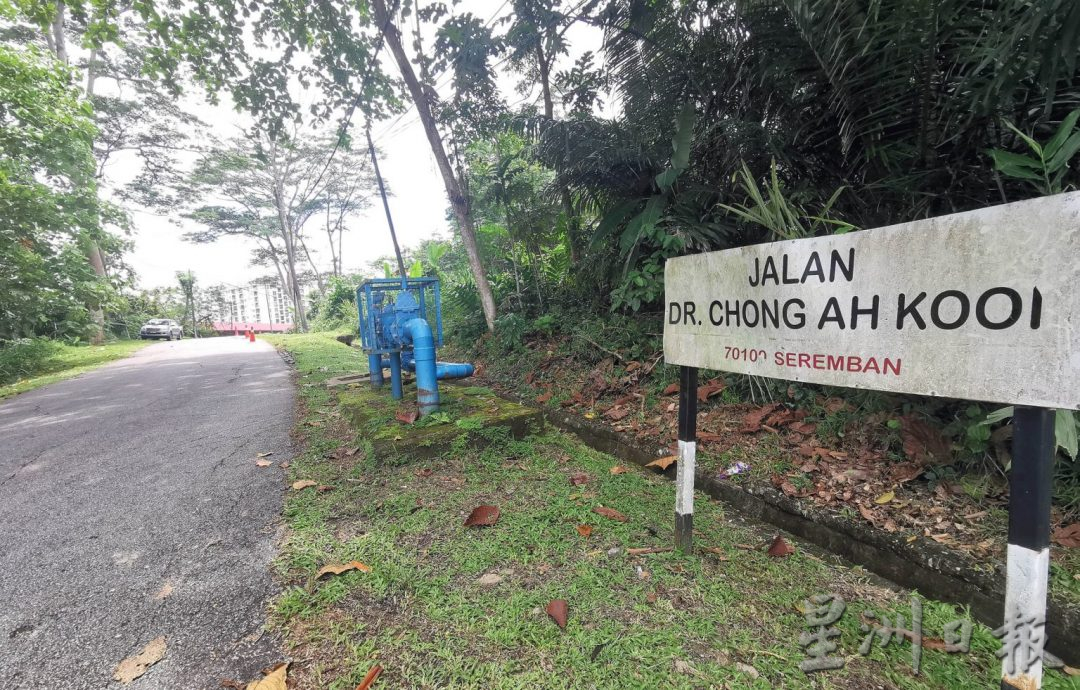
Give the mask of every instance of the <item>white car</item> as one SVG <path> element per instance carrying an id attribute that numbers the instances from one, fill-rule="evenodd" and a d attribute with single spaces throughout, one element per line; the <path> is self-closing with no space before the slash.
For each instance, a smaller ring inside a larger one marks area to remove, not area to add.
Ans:
<path id="1" fill-rule="evenodd" d="M 168 319 L 151 319 L 142 326 L 140 330 L 140 339 L 154 339 L 181 340 L 183 333 L 182 328 L 176 321 Z"/>

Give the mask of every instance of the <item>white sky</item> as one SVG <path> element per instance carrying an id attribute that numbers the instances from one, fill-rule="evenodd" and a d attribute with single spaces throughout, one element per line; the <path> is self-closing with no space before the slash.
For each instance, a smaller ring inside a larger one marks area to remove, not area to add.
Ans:
<path id="1" fill-rule="evenodd" d="M 133 219 L 135 248 L 126 258 L 137 272 L 140 288 L 175 287 L 175 272 L 191 270 L 202 287 L 220 283 L 242 285 L 259 276 L 273 274 L 273 270 L 248 266 L 253 243 L 239 238 L 224 238 L 213 244 L 200 245 L 184 241 L 181 236 L 199 226 L 180 217 L 179 212 L 165 215 L 126 205 Z M 427 237 L 449 237 L 450 229 L 446 219 L 448 205 L 442 181 L 414 108 L 403 116 L 373 125 L 373 136 L 380 151 L 380 169 L 393 194 L 389 201 L 398 238 L 403 248 L 414 246 Z M 351 220 L 342 242 L 345 272 L 365 270 L 375 259 L 394 253 L 383 210 L 373 189 L 373 203 L 368 209 Z M 218 137 L 225 138 L 251 120 L 223 105 L 210 106 L 193 87 L 187 99 L 193 112 L 206 122 Z M 576 25 L 567 33 L 572 55 L 563 58 L 555 69 L 567 69 L 584 50 L 600 48 L 600 31 L 592 26 Z M 470 11 L 483 19 L 506 14 L 509 3 L 492 0 L 464 0 L 455 11 L 462 13 Z M 133 176 L 134 158 L 120 158 L 106 171 L 107 179 L 119 183 Z M 516 103 L 523 98 L 513 90 L 519 77 L 504 73 L 500 70 L 500 87 L 507 102 Z M 448 75 L 437 81 L 441 97 L 451 96 Z M 392 59 L 385 47 L 380 55 L 384 69 L 395 70 Z M 329 265 L 329 251 L 322 251 L 317 263 Z M 321 233 L 313 233 L 312 249 L 317 249 Z M 354 118 L 352 134 L 359 137 L 358 118 Z M 531 95 L 535 103 L 540 97 L 538 87 Z M 229 102 L 227 94 L 220 95 L 224 104 Z M 406 30 L 407 47 L 411 40 Z M 499 34 L 506 29 L 495 27 Z"/>

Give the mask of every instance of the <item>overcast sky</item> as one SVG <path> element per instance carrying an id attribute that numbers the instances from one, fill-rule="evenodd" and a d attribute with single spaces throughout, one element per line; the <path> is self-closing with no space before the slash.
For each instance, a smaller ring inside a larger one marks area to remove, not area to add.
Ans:
<path id="1" fill-rule="evenodd" d="M 133 218 L 135 247 L 127 259 L 138 274 L 140 288 L 175 287 L 175 272 L 192 270 L 200 286 L 222 283 L 240 285 L 273 271 L 248 266 L 252 243 L 238 238 L 225 238 L 211 245 L 199 245 L 184 241 L 182 235 L 199 227 L 175 214 L 164 214 L 126 205 Z M 450 231 L 446 218 L 448 207 L 444 187 L 415 109 L 411 108 L 404 115 L 373 125 L 373 135 L 380 152 L 380 170 L 394 194 L 389 200 L 396 230 L 403 247 L 415 246 L 424 238 L 449 237 Z M 342 241 L 345 271 L 364 271 L 379 257 L 392 255 L 393 249 L 382 208 L 375 197 L 369 209 L 352 219 Z M 222 95 L 223 106 L 210 106 L 194 89 L 185 99 L 192 111 L 209 124 L 216 135 L 223 138 L 239 131 L 251 121 L 247 116 L 230 110 L 226 93 Z M 565 70 L 582 51 L 599 49 L 600 31 L 580 24 L 566 34 L 573 51 L 556 68 Z M 504 16 L 510 3 L 493 0 L 465 0 L 455 10 L 460 13 L 469 11 L 486 20 Z M 131 178 L 134 159 L 119 159 L 107 172 L 108 179 L 117 184 Z M 517 75 L 500 76 L 500 86 L 507 101 L 515 104 L 523 97 L 512 90 L 518 81 Z M 441 97 L 450 97 L 449 77 L 437 80 Z M 397 73 L 385 49 L 381 54 L 383 68 Z M 534 88 L 530 99 L 539 102 L 539 88 Z M 324 251 L 321 263 L 329 265 L 329 251 Z M 353 137 L 361 133 L 354 118 Z"/>

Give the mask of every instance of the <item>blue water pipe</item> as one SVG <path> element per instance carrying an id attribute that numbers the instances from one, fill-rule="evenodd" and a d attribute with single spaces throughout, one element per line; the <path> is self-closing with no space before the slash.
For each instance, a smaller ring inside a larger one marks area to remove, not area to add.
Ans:
<path id="1" fill-rule="evenodd" d="M 390 368 L 391 394 L 397 401 L 403 398 L 402 369 L 416 373 L 419 414 L 425 416 L 438 409 L 439 401 L 438 380 L 470 377 L 474 372 L 473 364 L 438 362 L 435 355 L 436 346 L 441 344 L 441 304 L 438 280 L 434 278 L 367 279 L 357 288 L 357 303 L 361 340 L 369 359 L 372 387 L 380 387 L 385 383 L 383 369 Z M 425 294 L 426 288 L 431 288 L 434 296 L 435 332 L 425 317 L 427 313 Z"/>

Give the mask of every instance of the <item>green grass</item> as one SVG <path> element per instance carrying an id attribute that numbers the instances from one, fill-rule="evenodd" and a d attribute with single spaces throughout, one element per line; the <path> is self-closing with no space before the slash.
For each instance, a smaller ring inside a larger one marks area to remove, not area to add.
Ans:
<path id="1" fill-rule="evenodd" d="M 672 542 L 673 484 L 641 469 L 613 476 L 615 460 L 554 431 L 515 441 L 493 430 L 462 429 L 462 441 L 432 461 L 374 453 L 369 439 L 341 424 L 333 400 L 321 383 L 332 376 L 364 371 L 364 357 L 323 334 L 266 338 L 293 353 L 300 375 L 301 412 L 296 427 L 307 446 L 290 466 L 290 482 L 309 478 L 331 489 L 290 491 L 284 508 L 287 530 L 275 568 L 283 586 L 272 616 L 295 662 L 289 674 L 300 688 L 353 689 L 375 662 L 385 667 L 375 688 L 938 688 L 997 687 L 996 641 L 985 626 L 976 625 L 969 655 L 924 650 L 921 676 L 910 671 L 910 645 L 874 648 L 868 657 L 859 656 L 861 614 L 909 615 L 911 595 L 791 538 L 797 553 L 779 560 L 763 553 L 774 531 L 729 516 L 721 506 L 698 496 L 695 517 L 696 544 L 716 550 L 687 556 L 672 552 L 630 557 L 626 548 L 666 547 Z M 805 630 L 804 600 L 822 592 L 842 595 L 849 607 L 838 625 L 845 669 L 807 676 L 797 666 L 805 657 L 797 639 Z M 924 635 L 940 638 L 944 624 L 967 614 L 939 602 L 925 601 Z M 464 528 L 462 521 L 479 504 L 499 505 L 501 517 L 493 528 Z M 319 567 L 355 559 L 372 568 L 316 581 Z M 568 626 L 561 631 L 543 611 L 556 598 L 569 601 Z M 621 511 L 629 520 L 619 523 L 592 512 L 599 504 Z M 1069 679 L 1051 670 L 1044 688 L 1070 688 Z M 490 443 L 480 451 L 464 441 L 468 434 L 486 434 Z M 329 453 L 342 445 L 361 449 L 352 456 L 336 459 Z M 486 588 L 476 579 L 492 572 L 504 579 Z M 583 471 L 589 482 L 574 487 L 568 477 Z M 588 539 L 577 533 L 579 524 L 593 527 Z"/>
<path id="2" fill-rule="evenodd" d="M 34 370 L 29 376 L 0 387 L 0 400 L 5 398 L 82 374 L 111 361 L 129 356 L 136 351 L 148 345 L 150 341 L 130 340 L 122 340 L 97 346 L 89 345 L 80 345 L 76 346 L 57 343 L 50 344 L 50 354 L 34 366 Z"/>

